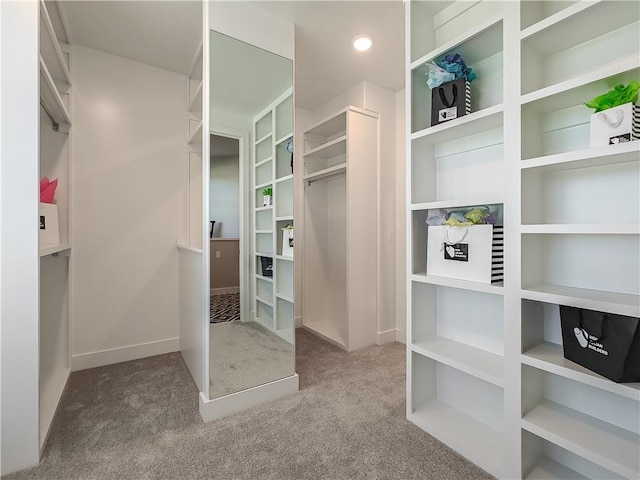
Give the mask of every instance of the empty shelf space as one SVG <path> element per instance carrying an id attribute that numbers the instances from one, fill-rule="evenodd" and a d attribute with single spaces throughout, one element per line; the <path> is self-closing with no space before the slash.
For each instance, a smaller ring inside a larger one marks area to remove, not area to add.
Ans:
<path id="1" fill-rule="evenodd" d="M 503 357 L 441 336 L 433 335 L 413 343 L 411 347 L 412 351 L 469 374 L 482 380 L 500 387 L 503 387 Z"/>
<path id="2" fill-rule="evenodd" d="M 639 436 L 631 432 L 576 411 L 551 401 L 543 400 L 522 418 L 522 425 L 524 429 L 559 446 L 586 458 L 622 476 L 629 478 L 639 478 L 640 472 L 638 452 L 640 448 Z"/>
<path id="3" fill-rule="evenodd" d="M 258 279 L 272 283 L 273 283 L 273 279 L 272 277 L 268 277 L 261 275 L 257 274 L 254 276 Z"/>
<path id="4" fill-rule="evenodd" d="M 255 144 L 256 146 L 260 144 L 271 137 L 272 135 L 273 134 L 269 133 L 267 134 L 255 141 Z"/>
<path id="5" fill-rule="evenodd" d="M 536 464 L 529 474 L 525 478 L 525 480 L 587 480 L 587 477 L 586 477 L 558 462 L 547 457 L 542 457 Z"/>
<path id="6" fill-rule="evenodd" d="M 522 289 L 522 298 L 547 303 L 571 306 L 605 312 L 636 317 L 640 317 L 640 295 L 625 294 L 621 293 L 579 288 L 548 284 L 541 284 Z"/>
<path id="7" fill-rule="evenodd" d="M 277 293 L 276 296 L 278 298 L 293 304 L 294 302 L 293 296 L 291 294 L 287 293 Z"/>
<path id="8" fill-rule="evenodd" d="M 413 70 L 420 67 L 427 62 L 438 58 L 450 52 L 455 49 L 455 52 L 462 55 L 468 65 L 472 65 L 480 59 L 486 58 L 502 50 L 502 23 L 503 15 L 499 14 L 491 17 L 485 21 L 470 28 L 466 29 L 464 33 L 421 57 L 411 63 L 410 68 Z"/>
<path id="9" fill-rule="evenodd" d="M 256 296 L 256 300 L 270 307 L 273 307 L 273 297 L 265 294 L 261 294 Z"/>
<path id="10" fill-rule="evenodd" d="M 39 256 L 42 257 L 50 255 L 65 254 L 67 255 L 70 254 L 71 246 L 70 244 L 61 244 L 59 245 L 49 245 L 40 247 Z"/>
<path id="11" fill-rule="evenodd" d="M 410 420 L 430 434 L 493 475 L 499 477 L 503 476 L 505 446 L 502 433 L 438 400 L 433 400 L 420 406 L 407 416 Z"/>
<path id="12" fill-rule="evenodd" d="M 497 295 L 504 295 L 504 289 L 501 282 L 492 284 L 476 282 L 432 275 L 426 275 L 425 272 L 411 275 L 411 281 L 435 285 L 473 291 Z"/>
<path id="13" fill-rule="evenodd" d="M 317 147 L 305 153 L 303 157 L 332 158 L 346 153 L 346 135 L 344 135 L 331 141 Z"/>
<path id="14" fill-rule="evenodd" d="M 292 256 L 280 255 L 276 255 L 275 257 L 277 260 L 294 261 L 294 257 Z"/>
<path id="15" fill-rule="evenodd" d="M 411 140 L 424 139 L 430 143 L 436 144 L 454 140 L 468 136 L 502 127 L 503 125 L 503 105 L 500 104 L 472 113 L 436 126 L 426 128 L 411 134 Z"/>
<path id="16" fill-rule="evenodd" d="M 636 2 L 619 2 L 613 9 L 605 1 L 591 2 L 581 1 L 529 27 L 521 32 L 521 38 L 529 47 L 542 54 L 548 55 L 560 51 L 569 49 L 639 20 L 639 10 Z"/>
<path id="17" fill-rule="evenodd" d="M 270 156 L 265 159 L 260 161 L 253 166 L 256 168 L 257 168 L 271 161 L 273 157 L 271 156 Z"/>
<path id="18" fill-rule="evenodd" d="M 543 343 L 532 348 L 522 354 L 522 363 L 560 376 L 574 380 L 638 401 L 640 401 L 640 383 L 636 383 L 622 384 L 614 382 L 591 371 L 565 358 L 563 352 L 563 346 L 549 343 Z"/>
<path id="19" fill-rule="evenodd" d="M 341 174 L 346 173 L 347 165 L 346 163 L 341 163 L 343 164 L 336 165 L 304 176 L 304 181 L 311 181 L 320 180 L 327 177 Z"/>
<path id="20" fill-rule="evenodd" d="M 634 141 L 616 145 L 612 145 L 538 157 L 521 161 L 521 169 L 529 169 L 534 168 L 546 173 L 558 171 L 601 166 L 633 162 L 638 162 L 640 159 L 640 141 Z"/>
<path id="21" fill-rule="evenodd" d="M 532 225 L 521 225 L 521 233 L 526 234 L 594 234 L 609 235 L 613 234 L 618 235 L 636 235 L 640 234 L 640 225 L 636 224 L 546 224 Z"/>
<path id="22" fill-rule="evenodd" d="M 52 77 L 42 57 L 40 57 L 40 96 L 53 118 L 58 124 L 67 126 L 71 125 L 71 119 L 66 107 Z"/>

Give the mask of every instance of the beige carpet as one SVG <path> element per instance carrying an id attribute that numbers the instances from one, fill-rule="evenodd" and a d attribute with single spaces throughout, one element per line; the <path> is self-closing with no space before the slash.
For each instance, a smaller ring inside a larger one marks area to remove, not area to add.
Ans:
<path id="1" fill-rule="evenodd" d="M 296 335 L 296 369 L 300 376 L 301 390 L 298 394 L 204 425 L 199 418 L 197 391 L 179 354 L 171 354 L 73 373 L 40 466 L 8 476 L 7 480 L 29 479 L 64 480 L 178 480 L 197 479 L 230 480 L 406 480 L 412 479 L 429 480 L 487 479 L 492 478 L 406 420 L 404 383 L 405 349 L 403 345 L 391 344 L 348 354 L 302 331 Z"/>
<path id="2" fill-rule="evenodd" d="M 287 377 L 295 373 L 294 347 L 289 343 L 256 322 L 235 322 L 210 324 L 210 398 L 216 398 Z"/>

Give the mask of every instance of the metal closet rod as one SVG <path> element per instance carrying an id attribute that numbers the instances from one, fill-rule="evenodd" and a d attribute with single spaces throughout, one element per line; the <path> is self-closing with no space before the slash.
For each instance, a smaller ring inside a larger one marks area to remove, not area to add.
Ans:
<path id="1" fill-rule="evenodd" d="M 52 124 L 52 130 L 56 132 L 60 131 L 59 130 L 59 125 L 56 121 L 46 105 L 42 98 L 40 98 L 40 105 L 51 122 Z"/>
<path id="2" fill-rule="evenodd" d="M 338 172 L 334 173 L 324 176 L 318 178 L 312 179 L 307 180 L 307 185 L 309 186 L 314 182 L 328 179 L 339 176 L 346 175 L 346 172 L 342 171 L 344 172 Z"/>

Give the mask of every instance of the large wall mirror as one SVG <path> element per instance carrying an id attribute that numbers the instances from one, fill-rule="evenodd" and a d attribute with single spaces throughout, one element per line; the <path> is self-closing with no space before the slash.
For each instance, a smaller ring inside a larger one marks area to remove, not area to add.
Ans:
<path id="1" fill-rule="evenodd" d="M 292 228 L 293 224 L 293 174 L 291 158 L 293 128 L 292 61 L 288 59 L 211 30 L 210 45 L 211 115 L 209 205 L 210 275 L 211 297 L 209 351 L 209 398 L 214 399 L 295 375 L 294 341 Z"/>

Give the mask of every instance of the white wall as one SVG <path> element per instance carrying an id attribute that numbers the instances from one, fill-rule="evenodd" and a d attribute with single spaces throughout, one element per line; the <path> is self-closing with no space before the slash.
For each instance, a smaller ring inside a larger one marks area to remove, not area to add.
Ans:
<path id="1" fill-rule="evenodd" d="M 181 234 L 184 196 L 182 184 L 186 139 L 186 77 L 153 67 L 82 47 L 74 47 L 72 72 L 74 87 L 73 186 L 72 235 L 74 239 L 72 263 L 72 368 L 79 369 L 161 353 L 178 350 L 178 256 L 175 239 Z"/>
<path id="2" fill-rule="evenodd" d="M 395 258 L 396 272 L 396 326 L 397 332 L 396 341 L 406 343 L 407 287 L 406 274 L 406 182 L 406 143 L 405 90 L 396 93 L 396 173 L 395 180 L 396 199 L 395 212 L 396 254 Z"/>
<path id="3" fill-rule="evenodd" d="M 239 238 L 240 234 L 240 212 L 239 197 L 240 193 L 239 170 L 239 160 L 238 156 L 221 156 L 219 157 L 211 157 L 210 172 L 210 195 L 209 199 L 210 209 L 210 220 L 216 221 L 214 233 L 215 237 L 235 238 Z"/>
<path id="4" fill-rule="evenodd" d="M 38 18 L 39 4 L 35 2 L 0 2 L 0 110 L 1 114 L 0 177 L 0 309 L 1 335 L 1 365 L 0 470 L 3 475 L 37 464 L 39 456 L 38 407 L 38 362 L 39 358 L 38 331 L 39 290 L 38 283 L 39 256 L 38 251 L 38 145 L 39 141 L 38 120 L 39 116 L 38 71 Z"/>

